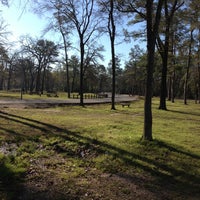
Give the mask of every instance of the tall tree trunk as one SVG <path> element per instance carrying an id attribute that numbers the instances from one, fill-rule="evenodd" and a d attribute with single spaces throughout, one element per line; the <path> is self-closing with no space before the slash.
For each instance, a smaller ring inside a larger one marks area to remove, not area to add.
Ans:
<path id="1" fill-rule="evenodd" d="M 29 89 L 31 95 L 34 89 L 34 77 L 35 79 L 34 75 L 30 69 L 30 73 L 29 71 L 30 75 L 30 81 L 29 79 L 30 83 L 29 84 L 30 86 Z"/>
<path id="2" fill-rule="evenodd" d="M 170 31 L 171 25 L 175 11 L 183 5 L 183 3 L 182 2 L 179 6 L 178 4 L 178 0 L 174 0 L 173 3 L 174 4 L 170 7 L 168 3 L 170 3 L 166 0 L 164 0 L 165 19 L 165 41 L 163 46 L 161 50 L 163 50 L 163 52 L 161 52 L 162 60 L 163 63 L 162 70 L 161 88 L 160 95 L 160 102 L 159 109 L 166 110 L 167 110 L 166 102 L 167 92 L 167 79 L 168 63 L 169 47 Z M 170 8 L 170 11 L 169 9 Z"/>
<path id="3" fill-rule="evenodd" d="M 28 89 L 28 85 L 27 74 L 25 70 L 24 71 L 24 91 L 27 95 Z"/>
<path id="4" fill-rule="evenodd" d="M 61 24 L 59 21 L 60 30 L 63 40 L 64 44 L 65 58 L 66 73 L 67 85 L 67 95 L 69 99 L 70 97 L 70 87 L 69 72 L 69 66 L 68 57 L 68 53 L 67 49 L 68 45 L 66 40 L 65 35 L 62 28 Z"/>
<path id="5" fill-rule="evenodd" d="M 167 1 L 165 1 L 165 20 L 165 41 L 162 49 L 163 51 L 162 53 L 161 51 L 162 63 L 162 76 L 161 80 L 160 95 L 160 102 L 159 109 L 163 110 L 167 110 L 166 104 L 167 88 L 167 75 L 168 61 L 169 43 L 169 34 L 170 30 L 171 18 L 169 15 Z"/>
<path id="6" fill-rule="evenodd" d="M 114 44 L 112 44 L 112 104 L 111 109 L 114 110 L 115 110 L 115 95 L 116 85 L 116 81 L 115 76 L 116 78 L 115 62 L 115 57 L 114 48 Z"/>
<path id="7" fill-rule="evenodd" d="M 153 80 L 154 60 L 155 51 L 156 37 L 157 37 L 160 20 L 161 14 L 162 4 L 163 6 L 163 0 L 159 0 L 158 2 L 156 14 L 155 19 L 154 21 L 153 19 L 153 0 L 146 0 L 146 9 L 147 29 L 147 72 L 146 83 L 145 88 L 146 88 L 145 92 L 144 113 L 144 122 L 143 139 L 146 140 L 152 140 L 152 99 L 153 83 L 152 85 Z M 153 20 L 154 22 L 154 24 L 153 25 Z"/>
<path id="8" fill-rule="evenodd" d="M 161 84 L 160 95 L 160 102 L 159 109 L 163 110 L 167 110 L 166 104 L 167 88 L 167 73 L 168 57 L 168 48 L 165 48 L 164 58 L 163 59 L 162 74 Z"/>
<path id="9" fill-rule="evenodd" d="M 147 0 L 146 2 L 147 22 L 147 66 L 147 74 L 145 88 L 145 92 L 144 111 L 144 122 L 143 139 L 146 140 L 152 140 L 152 89 L 153 75 L 154 57 L 155 51 L 154 34 L 152 30 L 152 17 L 153 5 L 153 1 L 151 0 Z"/>
<path id="10" fill-rule="evenodd" d="M 111 45 L 112 64 L 112 102 L 111 109 L 114 110 L 115 110 L 115 100 L 116 84 L 116 69 L 115 52 L 115 25 L 114 18 L 113 14 L 114 6 L 113 0 L 110 0 L 110 9 L 108 23 L 108 27 L 110 39 Z"/>
<path id="11" fill-rule="evenodd" d="M 172 89 L 171 91 L 172 85 L 172 77 L 170 76 L 168 80 L 168 101 L 171 101 L 172 97 L 171 96 Z"/>
<path id="12" fill-rule="evenodd" d="M 8 73 L 7 89 L 9 91 L 11 87 L 11 79 L 12 79 L 12 67 L 11 66 L 9 66 L 9 72 Z M 10 64 L 11 65 L 11 64 Z"/>
<path id="13" fill-rule="evenodd" d="M 41 71 L 39 67 L 38 67 L 37 71 L 36 84 L 36 89 L 35 89 L 37 94 L 38 93 L 40 92 L 40 88 L 41 84 L 40 86 L 41 79 L 40 81 L 41 76 L 40 78 L 41 75 Z"/>
<path id="14" fill-rule="evenodd" d="M 81 59 L 80 66 L 80 88 L 79 92 L 80 98 L 80 106 L 84 106 L 83 95 L 83 86 L 84 74 L 83 70 L 84 66 L 84 53 L 85 53 L 83 40 L 83 36 L 80 36 L 80 55 Z"/>
<path id="15" fill-rule="evenodd" d="M 77 74 L 75 66 L 73 66 L 73 73 L 71 85 L 71 92 L 74 92 L 75 82 L 76 76 L 76 72 Z"/>
<path id="16" fill-rule="evenodd" d="M 175 95 L 175 70 L 174 68 L 172 78 L 171 91 L 171 102 L 174 103 Z"/>
<path id="17" fill-rule="evenodd" d="M 148 140 L 152 140 L 152 93 L 153 89 L 152 88 L 153 76 L 154 54 L 154 48 L 153 43 L 152 45 L 150 41 L 148 49 L 147 66 L 147 72 L 145 92 L 144 112 L 144 126 L 143 139 Z"/>
<path id="18" fill-rule="evenodd" d="M 193 28 L 190 33 L 190 41 L 189 48 L 188 59 L 186 72 L 185 76 L 184 91 L 184 104 L 187 105 L 187 97 L 188 87 L 189 71 L 191 63 L 192 46 L 193 40 L 193 30 L 194 32 Z"/>
<path id="19" fill-rule="evenodd" d="M 70 98 L 70 94 L 71 90 L 70 92 L 70 87 L 69 72 L 69 65 L 68 58 L 67 45 L 67 41 L 66 41 L 64 33 L 61 31 L 64 43 L 65 58 L 66 73 L 67 85 L 67 97 Z"/>
<path id="20" fill-rule="evenodd" d="M 70 85 L 69 74 L 69 68 L 68 57 L 67 52 L 65 56 L 66 69 L 67 83 L 67 90 L 68 98 L 70 98 L 70 93 L 71 93 L 70 89 Z"/>
<path id="21" fill-rule="evenodd" d="M 198 101 L 200 104 L 200 64 L 198 64 Z"/>
<path id="22" fill-rule="evenodd" d="M 42 80 L 40 93 L 43 94 L 45 82 L 46 71 L 46 67 L 44 67 L 42 76 Z"/>
<path id="23" fill-rule="evenodd" d="M 0 90 L 1 90 L 5 89 L 3 87 L 4 80 L 4 77 L 2 76 L 0 80 Z"/>
<path id="24" fill-rule="evenodd" d="M 175 74 L 176 76 L 175 69 L 176 62 L 175 58 L 176 52 L 175 37 L 175 35 L 174 32 L 171 38 L 172 40 L 171 39 L 172 49 L 171 48 L 172 56 L 172 68 L 173 70 L 171 80 L 171 89 L 170 87 L 171 93 L 171 102 L 174 103 L 175 95 Z"/>
<path id="25" fill-rule="evenodd" d="M 197 91 L 198 89 L 197 94 L 198 97 L 197 102 L 200 103 L 200 39 L 199 37 L 198 46 L 198 61 L 197 70 L 198 76 L 197 74 L 198 79 L 197 84 Z M 200 28 L 198 33 L 199 33 L 200 36 Z"/>

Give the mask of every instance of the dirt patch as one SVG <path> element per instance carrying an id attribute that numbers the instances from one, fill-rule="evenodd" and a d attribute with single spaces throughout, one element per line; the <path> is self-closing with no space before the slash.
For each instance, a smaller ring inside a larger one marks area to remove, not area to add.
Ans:
<path id="1" fill-rule="evenodd" d="M 67 166 L 66 161 L 62 158 L 57 157 L 55 162 L 50 164 L 49 160 L 45 160 L 45 159 L 32 161 L 31 166 L 26 176 L 25 181 L 24 188 L 20 195 L 20 199 L 36 199 L 40 200 L 45 199 L 53 200 L 60 199 L 74 200 L 78 199 L 83 200 L 93 200 L 91 199 L 100 200 L 112 200 L 121 200 L 144 199 L 161 199 L 161 196 L 150 191 L 143 187 L 142 184 L 143 182 L 147 181 L 146 177 L 139 177 L 132 179 L 127 178 L 120 175 L 116 175 L 107 173 L 103 173 L 97 169 L 88 167 L 84 169 L 80 177 L 80 175 L 73 177 L 67 176 L 67 173 L 71 173 L 76 166 Z"/>
<path id="2" fill-rule="evenodd" d="M 133 177 L 126 174 L 115 174 L 103 172 L 99 170 L 91 163 L 85 164 L 88 162 L 82 158 L 82 162 L 74 163 L 69 156 L 64 156 L 51 149 L 46 149 L 45 146 L 38 144 L 37 149 L 41 155 L 43 151 L 48 151 L 49 156 L 29 157 L 29 166 L 23 179 L 22 185 L 20 182 L 20 187 L 10 188 L 10 192 L 14 193 L 15 199 L 26 200 L 42 200 L 46 199 L 51 200 L 59 200 L 63 199 L 68 200 L 121 200 L 144 199 L 151 199 L 153 200 L 162 199 L 160 193 L 155 191 L 153 192 L 145 187 L 145 183 L 152 181 L 150 177 L 145 177 L 141 174 L 137 174 Z M 1 145 L 0 152 L 7 156 L 15 154 L 18 147 L 15 143 L 2 143 Z M 165 196 L 165 199 L 169 199 L 167 195 L 161 194 Z"/>

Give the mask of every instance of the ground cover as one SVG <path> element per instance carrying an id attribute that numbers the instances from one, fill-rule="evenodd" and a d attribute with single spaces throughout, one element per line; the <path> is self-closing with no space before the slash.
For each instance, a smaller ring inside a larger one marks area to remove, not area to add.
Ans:
<path id="1" fill-rule="evenodd" d="M 199 104 L 190 103 L 186 107 L 180 100 L 173 104 L 168 102 L 168 111 L 157 110 L 159 103 L 156 97 L 153 101 L 153 131 L 154 142 L 142 142 L 141 138 L 143 127 L 143 100 L 133 102 L 129 108 L 117 105 L 117 111 L 110 110 L 110 105 L 92 105 L 84 107 L 71 106 L 41 109 L 23 108 L 2 108 L 0 112 L 0 198 L 7 200 L 14 199 L 32 200 L 53 199 L 74 199 L 109 199 L 119 200 L 146 199 L 199 199 L 200 193 L 200 149 L 199 145 L 200 137 L 200 113 Z"/>
<path id="2" fill-rule="evenodd" d="M 42 99 L 40 100 L 45 99 L 66 99 L 67 97 L 67 93 L 65 92 L 58 92 L 57 95 L 59 96 L 55 97 L 52 94 L 52 97 L 49 97 L 47 92 L 43 92 L 45 93 L 38 95 L 40 94 L 32 93 L 33 94 L 25 93 L 21 94 L 21 92 L 19 89 L 16 93 L 16 91 L 11 92 L 13 91 L 0 91 L 0 100 L 3 100 L 7 99 L 11 100 L 11 99 L 15 100 L 19 99 L 18 100 L 22 98 L 23 99 L 27 100 L 32 99 L 32 100 L 35 99 Z"/>

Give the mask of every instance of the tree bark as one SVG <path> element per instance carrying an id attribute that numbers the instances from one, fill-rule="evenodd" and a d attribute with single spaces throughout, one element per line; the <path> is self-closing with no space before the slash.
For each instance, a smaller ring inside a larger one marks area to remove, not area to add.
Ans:
<path id="1" fill-rule="evenodd" d="M 115 24 L 113 15 L 114 5 L 113 0 L 110 0 L 110 9 L 108 23 L 108 27 L 110 39 L 111 45 L 112 64 L 112 102 L 111 109 L 113 110 L 117 109 L 115 107 L 115 100 L 116 84 L 116 68 L 115 51 Z"/>
<path id="2" fill-rule="evenodd" d="M 153 139 L 152 134 L 152 96 L 153 86 L 152 84 L 153 80 L 154 60 L 155 53 L 156 37 L 157 37 L 160 20 L 161 15 L 161 11 L 163 3 L 163 0 L 159 0 L 158 2 L 155 20 L 153 20 L 153 0 L 146 0 L 146 10 L 147 30 L 147 71 L 146 84 L 145 88 L 146 88 L 145 94 L 144 111 L 144 122 L 143 139 L 146 140 L 151 140 Z"/>
<path id="3" fill-rule="evenodd" d="M 200 105 L 200 63 L 198 66 L 198 102 Z"/>
<path id="4" fill-rule="evenodd" d="M 145 88 L 145 93 L 144 112 L 144 124 L 143 139 L 146 140 L 152 140 L 152 92 L 153 72 L 154 60 L 155 48 L 155 44 L 154 33 L 152 30 L 152 19 L 153 1 L 151 0 L 147 0 L 146 4 L 147 20 L 147 70 L 147 74 Z"/>
<path id="5" fill-rule="evenodd" d="M 186 72 L 185 78 L 184 89 L 184 104 L 187 105 L 187 97 L 188 87 L 189 71 L 191 63 L 192 46 L 193 38 L 193 31 L 195 30 L 191 30 L 190 35 L 190 40 L 189 49 L 188 60 Z"/>
<path id="6" fill-rule="evenodd" d="M 172 78 L 171 91 L 171 102 L 174 103 L 175 101 L 174 102 L 175 96 L 175 70 L 174 68 Z"/>
<path id="7" fill-rule="evenodd" d="M 81 59 L 80 66 L 80 88 L 79 92 L 80 98 L 80 106 L 84 106 L 83 95 L 83 86 L 84 74 L 83 70 L 84 66 L 84 56 L 85 52 L 84 47 L 83 37 L 84 36 L 80 35 L 80 55 Z"/>
<path id="8" fill-rule="evenodd" d="M 41 79 L 41 70 L 39 66 L 37 70 L 36 84 L 36 89 L 35 89 L 37 94 L 38 92 L 39 94 L 40 90 L 41 85 L 40 87 Z"/>
<path id="9" fill-rule="evenodd" d="M 13 64 L 11 62 L 10 64 L 8 74 L 7 88 L 8 92 L 10 90 L 11 86 L 12 73 L 12 69 L 13 70 L 11 65 Z"/>
<path id="10" fill-rule="evenodd" d="M 198 76 L 197 74 L 198 79 L 197 84 L 197 101 L 200 105 L 200 46 L 198 46 L 198 61 L 197 70 Z M 200 37 L 198 43 L 200 44 Z M 200 33 L 200 28 L 199 30 L 199 35 Z"/>
<path id="11" fill-rule="evenodd" d="M 160 102 L 159 109 L 163 110 L 167 110 L 166 103 L 167 86 L 167 67 L 168 63 L 167 65 L 168 61 L 168 51 L 166 48 L 165 52 L 166 50 L 163 60 L 162 75 L 161 83 L 160 96 Z"/>
<path id="12" fill-rule="evenodd" d="M 41 84 L 41 88 L 40 93 L 43 94 L 44 90 L 45 81 L 46 73 L 46 66 L 43 67 L 42 79 Z"/>
<path id="13" fill-rule="evenodd" d="M 172 77 L 170 76 L 168 80 L 168 101 L 171 101 L 172 97 L 171 96 L 172 89 L 171 91 L 172 85 Z"/>
<path id="14" fill-rule="evenodd" d="M 65 58 L 66 73 L 67 85 L 67 95 L 69 99 L 70 97 L 70 87 L 69 72 L 69 68 L 68 57 L 67 46 L 67 42 L 64 34 L 62 30 L 62 28 L 60 28 L 64 43 Z"/>

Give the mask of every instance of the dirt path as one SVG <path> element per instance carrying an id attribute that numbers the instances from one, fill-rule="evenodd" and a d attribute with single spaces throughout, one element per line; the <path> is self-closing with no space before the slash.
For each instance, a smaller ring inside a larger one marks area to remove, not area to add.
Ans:
<path id="1" fill-rule="evenodd" d="M 0 106 L 1 108 L 14 107 L 25 107 L 23 108 L 33 107 L 37 108 L 44 107 L 62 106 L 69 105 L 78 105 L 80 101 L 79 99 L 72 99 L 74 98 L 64 100 L 64 99 L 55 98 L 43 99 L 37 98 L 39 99 L 22 99 L 24 100 L 16 99 L 11 99 L 7 98 L 5 99 L 0 99 Z M 109 97 L 107 98 L 88 99 L 84 99 L 84 103 L 87 105 L 90 104 L 94 104 L 111 103 L 111 98 Z M 123 95 L 117 95 L 115 99 L 116 103 L 123 102 L 127 102 L 134 101 L 138 99 L 139 98 L 135 96 Z"/>

